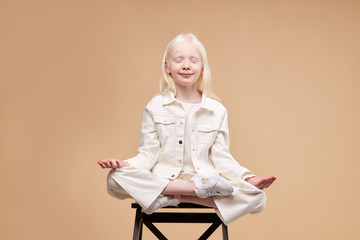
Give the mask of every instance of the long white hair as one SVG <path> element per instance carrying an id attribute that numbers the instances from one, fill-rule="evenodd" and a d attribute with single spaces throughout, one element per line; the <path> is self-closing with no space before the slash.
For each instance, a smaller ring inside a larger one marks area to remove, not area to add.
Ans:
<path id="1" fill-rule="evenodd" d="M 213 92 L 211 88 L 211 74 L 209 66 L 205 49 L 203 45 L 196 36 L 190 33 L 182 34 L 175 37 L 168 45 L 165 52 L 162 63 L 160 85 L 160 94 L 166 94 L 171 91 L 176 97 L 176 88 L 175 83 L 171 75 L 166 72 L 165 67 L 165 63 L 169 54 L 175 45 L 185 40 L 190 39 L 195 47 L 199 52 L 201 56 L 202 64 L 202 72 L 199 77 L 197 81 L 197 90 L 202 93 L 211 98 L 215 99 L 219 101 L 219 99 Z"/>

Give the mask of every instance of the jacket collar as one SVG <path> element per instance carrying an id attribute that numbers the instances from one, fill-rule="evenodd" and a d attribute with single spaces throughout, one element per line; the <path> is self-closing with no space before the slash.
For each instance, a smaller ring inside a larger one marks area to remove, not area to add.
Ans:
<path id="1" fill-rule="evenodd" d="M 200 108 L 203 108 L 211 111 L 215 111 L 214 110 L 213 104 L 211 104 L 211 100 L 203 93 L 202 94 L 202 99 L 201 103 Z M 170 92 L 168 93 L 164 95 L 163 94 L 164 98 L 163 106 L 172 104 L 176 102 L 178 102 L 177 101 L 174 96 L 173 92 Z"/>

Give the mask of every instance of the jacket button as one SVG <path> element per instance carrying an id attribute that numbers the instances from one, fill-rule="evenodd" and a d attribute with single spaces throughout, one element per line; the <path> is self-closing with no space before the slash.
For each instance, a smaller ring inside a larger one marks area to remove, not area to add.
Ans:
<path id="1" fill-rule="evenodd" d="M 179 143 L 180 144 L 184 143 L 180 140 Z"/>
<path id="2" fill-rule="evenodd" d="M 173 178 L 176 176 L 174 174 L 170 176 Z"/>
<path id="3" fill-rule="evenodd" d="M 178 163 L 181 164 L 182 162 L 182 160 L 178 160 Z"/>

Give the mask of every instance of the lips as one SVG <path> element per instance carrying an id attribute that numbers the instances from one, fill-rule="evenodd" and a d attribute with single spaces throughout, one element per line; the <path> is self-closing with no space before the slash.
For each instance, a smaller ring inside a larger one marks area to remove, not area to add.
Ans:
<path id="1" fill-rule="evenodd" d="M 194 74 L 192 73 L 180 73 L 181 76 L 185 78 L 188 78 L 192 76 Z"/>

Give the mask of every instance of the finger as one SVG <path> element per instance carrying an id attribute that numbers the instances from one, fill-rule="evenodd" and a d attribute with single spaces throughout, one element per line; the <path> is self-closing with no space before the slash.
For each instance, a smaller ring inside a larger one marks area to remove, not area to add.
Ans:
<path id="1" fill-rule="evenodd" d="M 276 179 L 277 178 L 273 179 L 272 179 L 270 183 L 270 186 Z"/>
<path id="2" fill-rule="evenodd" d="M 112 168 L 117 168 L 118 166 L 118 161 L 117 160 L 113 160 L 112 163 Z"/>
<path id="3" fill-rule="evenodd" d="M 273 183 L 274 179 L 269 179 L 271 180 L 268 180 L 264 187 L 267 188 Z"/>
<path id="4" fill-rule="evenodd" d="M 266 188 L 267 184 L 268 186 L 269 180 L 267 179 L 265 179 L 262 184 L 262 187 L 265 188 Z"/>
<path id="5" fill-rule="evenodd" d="M 111 164 L 111 168 L 116 168 L 116 162 L 115 161 L 111 161 L 110 164 Z"/>
<path id="6" fill-rule="evenodd" d="M 265 178 L 262 184 L 262 188 L 267 188 L 270 184 L 271 186 L 272 180 L 271 178 L 270 178 Z"/>
<path id="7" fill-rule="evenodd" d="M 257 188 L 262 189 L 266 188 L 266 185 L 264 184 L 262 184 Z"/>
<path id="8" fill-rule="evenodd" d="M 266 183 L 263 179 L 262 181 L 259 182 L 258 187 L 259 189 L 263 189 Z"/>
<path id="9" fill-rule="evenodd" d="M 273 183 L 276 179 L 274 176 L 271 180 L 271 183 Z"/>
<path id="10" fill-rule="evenodd" d="M 121 167 L 120 162 L 121 161 L 116 161 L 117 165 L 117 168 L 120 168 Z"/>
<path id="11" fill-rule="evenodd" d="M 100 162 L 105 163 L 106 163 L 111 159 L 104 159 L 100 160 Z"/>

